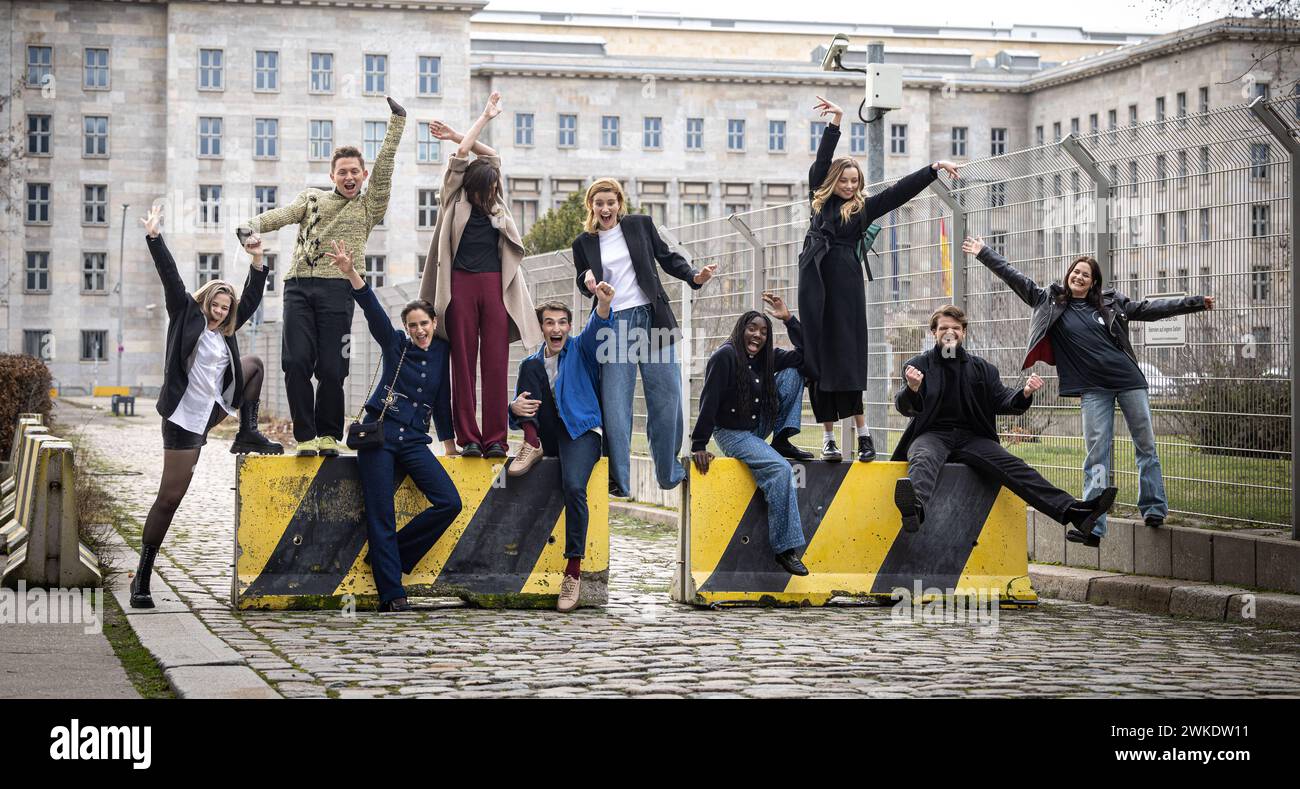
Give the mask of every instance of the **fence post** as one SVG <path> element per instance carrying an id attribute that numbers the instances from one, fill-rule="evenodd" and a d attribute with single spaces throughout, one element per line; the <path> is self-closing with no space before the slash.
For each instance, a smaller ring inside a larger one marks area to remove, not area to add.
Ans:
<path id="1" fill-rule="evenodd" d="M 681 337 L 677 344 L 677 360 L 679 367 L 681 394 L 681 406 L 683 422 L 683 441 L 688 440 L 691 424 L 691 391 L 690 382 L 693 359 L 693 330 L 692 289 L 690 283 L 683 281 L 681 285 L 682 301 L 682 313 L 680 323 Z M 688 263 L 692 262 L 692 257 L 675 235 L 665 227 L 659 227 L 660 236 L 670 248 L 683 254 L 687 259 Z M 680 444 L 675 452 L 680 456 L 683 452 Z"/>
<path id="2" fill-rule="evenodd" d="M 751 300 L 752 308 L 759 311 L 763 311 L 762 295 L 765 285 L 765 278 L 766 270 L 764 256 L 764 247 L 744 221 L 737 214 L 731 214 L 727 220 L 747 242 L 750 246 L 754 255 L 753 274 L 751 281 Z"/>
<path id="3" fill-rule="evenodd" d="M 1291 492 L 1292 540 L 1300 540 L 1300 523 L 1295 516 L 1296 503 L 1300 495 L 1300 479 L 1297 475 L 1295 455 L 1297 445 L 1300 441 L 1300 425 L 1297 421 L 1296 404 L 1300 396 L 1300 379 L 1296 377 L 1294 344 L 1300 333 L 1300 300 L 1297 296 L 1295 276 L 1295 251 L 1300 243 L 1300 156 L 1300 142 L 1293 138 L 1287 125 L 1272 108 L 1264 103 L 1263 97 L 1258 97 L 1249 104 L 1249 108 L 1258 119 L 1281 144 L 1290 156 L 1290 207 L 1289 250 L 1291 257 L 1290 309 L 1291 313 L 1290 336 L 1288 340 L 1291 360 L 1290 369 L 1291 470 L 1290 474 Z"/>
<path id="4" fill-rule="evenodd" d="M 1104 281 L 1114 282 L 1110 236 L 1110 214 L 1109 207 L 1111 190 L 1114 185 L 1107 176 L 1103 174 L 1095 159 L 1091 155 L 1079 142 L 1077 137 L 1072 132 L 1061 141 L 1062 150 L 1093 180 L 1095 189 L 1094 216 L 1094 248 Z"/>
<path id="5" fill-rule="evenodd" d="M 967 212 L 945 183 L 937 179 L 930 183 L 930 188 L 952 213 L 952 234 L 950 240 L 952 267 L 952 303 L 964 311 L 966 307 L 967 287 L 966 268 L 964 256 L 960 266 L 956 252 L 960 251 L 960 246 L 967 234 Z"/>

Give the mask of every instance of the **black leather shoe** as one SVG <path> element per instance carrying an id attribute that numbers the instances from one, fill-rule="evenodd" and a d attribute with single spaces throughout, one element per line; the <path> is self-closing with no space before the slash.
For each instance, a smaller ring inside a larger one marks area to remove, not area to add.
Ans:
<path id="1" fill-rule="evenodd" d="M 468 458 L 479 458 L 483 457 L 482 447 L 477 443 L 471 442 L 466 444 L 461 451 L 461 456 Z"/>
<path id="2" fill-rule="evenodd" d="M 508 456 L 508 448 L 506 444 L 499 442 L 492 442 L 487 445 L 484 456 L 488 458 L 503 458 Z"/>
<path id="3" fill-rule="evenodd" d="M 804 450 L 790 443 L 787 437 L 781 437 L 779 438 L 774 438 L 771 444 L 772 448 L 781 456 L 788 459 L 803 462 L 811 461 L 814 457 L 812 453 Z"/>
<path id="4" fill-rule="evenodd" d="M 903 531 L 913 533 L 919 530 L 921 523 L 921 511 L 917 503 L 911 479 L 904 476 L 896 481 L 894 497 L 895 504 L 901 515 Z"/>
<path id="5" fill-rule="evenodd" d="M 809 571 L 799 558 L 795 549 L 791 549 L 775 555 L 776 560 L 788 573 L 798 576 L 807 576 Z"/>
<path id="6" fill-rule="evenodd" d="M 871 437 L 867 435 L 858 437 L 858 461 L 863 462 L 871 462 L 876 458 L 876 454 Z"/>
<path id="7" fill-rule="evenodd" d="M 378 610 L 381 612 L 410 612 L 412 609 L 407 597 L 399 597 L 385 603 L 381 603 Z"/>
<path id="8" fill-rule="evenodd" d="M 828 462 L 840 462 L 842 459 L 842 453 L 834 439 L 829 439 L 824 444 L 821 459 Z"/>
<path id="9" fill-rule="evenodd" d="M 630 498 L 629 494 L 621 489 L 613 480 L 610 480 L 608 486 L 609 496 L 615 498 Z"/>
<path id="10" fill-rule="evenodd" d="M 1157 528 L 1163 526 L 1165 521 L 1164 517 L 1153 515 L 1149 515 L 1144 518 L 1145 525 L 1152 528 Z"/>
<path id="11" fill-rule="evenodd" d="M 1067 509 L 1067 520 L 1072 525 L 1083 535 L 1091 534 L 1093 525 L 1100 516 L 1107 513 L 1113 505 L 1118 492 L 1117 487 L 1107 487 L 1097 496 L 1084 502 L 1076 502 Z"/>
<path id="12" fill-rule="evenodd" d="M 1100 543 L 1101 537 L 1093 533 L 1085 534 L 1077 529 L 1073 528 L 1065 535 L 1068 541 L 1081 544 L 1090 547 L 1098 547 Z"/>

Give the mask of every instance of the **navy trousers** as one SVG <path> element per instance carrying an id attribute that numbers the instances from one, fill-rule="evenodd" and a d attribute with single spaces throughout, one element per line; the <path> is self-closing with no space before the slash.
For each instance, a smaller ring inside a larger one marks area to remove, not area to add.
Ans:
<path id="1" fill-rule="evenodd" d="M 462 504 L 455 486 L 430 449 L 427 435 L 412 434 L 411 427 L 399 434 L 397 425 L 385 421 L 385 443 L 382 448 L 358 451 L 358 464 L 361 478 L 371 565 L 381 603 L 406 596 L 401 580 L 402 573 L 410 573 L 460 513 Z M 415 517 L 399 532 L 396 527 L 394 493 L 408 475 L 431 505 Z"/>

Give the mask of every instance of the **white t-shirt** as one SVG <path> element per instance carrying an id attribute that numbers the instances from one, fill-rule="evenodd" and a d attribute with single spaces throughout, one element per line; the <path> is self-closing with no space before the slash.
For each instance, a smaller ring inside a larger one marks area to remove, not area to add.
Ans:
<path id="1" fill-rule="evenodd" d="M 638 284 L 627 244 L 620 225 L 616 225 L 609 230 L 598 231 L 604 280 L 613 287 L 615 294 L 611 307 L 611 311 L 618 311 L 650 303 L 650 299 Z"/>
<path id="2" fill-rule="evenodd" d="M 169 418 L 171 422 L 192 433 L 204 434 L 212 414 L 213 404 L 219 404 L 230 416 L 236 413 L 225 400 L 221 390 L 221 384 L 226 370 L 230 363 L 229 349 L 223 336 L 215 330 L 205 328 L 196 345 L 187 388 L 177 408 Z"/>

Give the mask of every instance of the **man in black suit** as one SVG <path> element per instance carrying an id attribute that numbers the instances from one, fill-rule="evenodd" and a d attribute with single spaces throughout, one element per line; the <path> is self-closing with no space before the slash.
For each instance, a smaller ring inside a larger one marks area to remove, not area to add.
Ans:
<path id="1" fill-rule="evenodd" d="M 908 461 L 908 476 L 896 481 L 895 500 L 906 531 L 916 531 L 924 520 L 924 508 L 933 495 L 942 468 L 949 460 L 965 464 L 1008 489 L 1040 511 L 1089 535 L 1094 521 L 1112 507 L 1118 489 L 1110 486 L 1095 498 L 1082 502 L 1051 484 L 1034 469 L 999 444 L 994 417 L 1001 414 L 1022 415 L 1032 406 L 1032 395 L 1044 385 L 1041 377 L 1032 374 L 1021 391 L 1003 386 L 997 367 L 963 349 L 967 325 L 965 312 L 949 304 L 932 313 L 929 326 L 936 342 L 932 349 L 909 360 L 905 368 L 905 385 L 894 398 L 899 413 L 911 418 L 891 459 Z"/>

